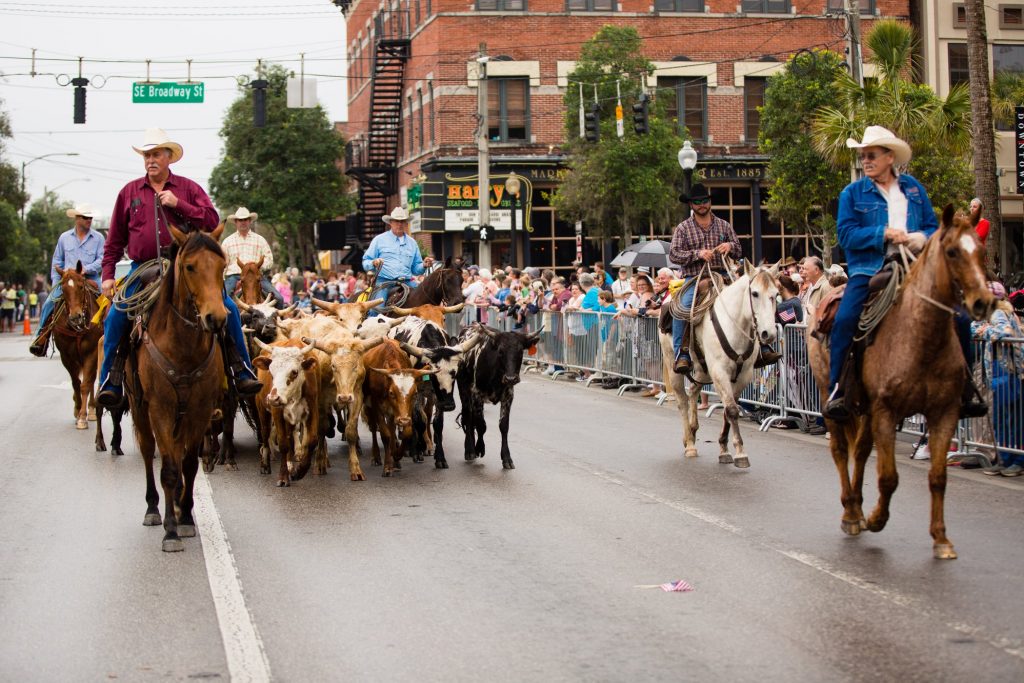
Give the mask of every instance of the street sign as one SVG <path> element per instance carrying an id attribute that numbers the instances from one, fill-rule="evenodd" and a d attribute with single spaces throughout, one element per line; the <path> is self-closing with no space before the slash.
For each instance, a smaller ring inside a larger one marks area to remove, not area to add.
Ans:
<path id="1" fill-rule="evenodd" d="M 204 102 L 205 84 L 201 82 L 190 82 L 186 83 L 166 82 L 157 83 L 145 82 L 137 82 L 133 84 L 132 93 L 133 103 L 200 103 Z"/>

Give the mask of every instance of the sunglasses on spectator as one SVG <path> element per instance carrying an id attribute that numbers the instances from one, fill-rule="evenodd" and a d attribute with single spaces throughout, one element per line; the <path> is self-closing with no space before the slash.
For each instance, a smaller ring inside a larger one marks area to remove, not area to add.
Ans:
<path id="1" fill-rule="evenodd" d="M 876 153 L 878 152 L 863 153 L 859 155 L 860 161 L 873 161 L 878 158 L 884 155 L 889 153 L 887 150 L 886 152 Z"/>
<path id="2" fill-rule="evenodd" d="M 690 203 L 694 205 L 701 205 L 708 204 L 711 202 L 710 198 L 706 198 L 702 199 L 693 199 Z"/>
<path id="3" fill-rule="evenodd" d="M 93 219 L 93 217 L 83 216 L 77 216 L 80 218 L 87 221 L 92 221 Z"/>

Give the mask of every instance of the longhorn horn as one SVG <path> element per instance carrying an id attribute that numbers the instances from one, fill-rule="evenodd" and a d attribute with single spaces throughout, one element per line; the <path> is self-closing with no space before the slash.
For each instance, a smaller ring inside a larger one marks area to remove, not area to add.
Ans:
<path id="1" fill-rule="evenodd" d="M 400 324 L 405 321 L 408 317 L 408 315 L 402 315 L 402 316 L 391 319 L 388 321 L 389 329 L 394 327 Z"/>
<path id="2" fill-rule="evenodd" d="M 385 341 L 386 337 L 381 336 L 368 340 L 361 340 L 361 351 L 365 352 L 379 345 Z"/>
<path id="3" fill-rule="evenodd" d="M 268 293 L 265 300 L 262 303 L 263 305 L 271 303 L 274 299 L 273 295 Z"/>
<path id="4" fill-rule="evenodd" d="M 399 315 L 404 316 L 413 314 L 414 309 L 395 306 L 390 307 L 390 311 Z"/>
<path id="5" fill-rule="evenodd" d="M 242 301 L 236 297 L 231 298 L 239 309 L 246 312 L 251 311 L 251 306 Z"/>
<path id="6" fill-rule="evenodd" d="M 255 330 L 249 327 L 243 325 L 242 329 L 243 333 L 254 334 L 255 334 Z"/>
<path id="7" fill-rule="evenodd" d="M 498 335 L 498 331 L 491 328 L 485 325 L 481 325 L 478 323 L 474 325 L 477 327 L 478 331 L 488 336 L 492 340 L 496 339 Z"/>
<path id="8" fill-rule="evenodd" d="M 301 337 L 301 341 L 307 345 L 301 349 L 301 354 L 306 354 L 310 352 L 315 348 L 324 352 L 325 353 L 330 354 L 330 352 L 323 349 L 324 348 L 319 347 L 316 340 L 305 337 Z"/>
<path id="9" fill-rule="evenodd" d="M 311 297 L 311 303 L 315 306 L 322 309 L 333 313 L 336 309 L 337 304 L 325 301 L 320 300 L 314 297 Z"/>
<path id="10" fill-rule="evenodd" d="M 475 334 L 460 345 L 456 347 L 459 353 L 463 353 L 467 352 L 483 341 L 485 335 L 479 334 Z"/>
<path id="11" fill-rule="evenodd" d="M 252 339 L 260 349 L 268 353 L 272 353 L 272 347 L 264 342 L 257 338 Z"/>
<path id="12" fill-rule="evenodd" d="M 405 342 L 400 342 L 400 346 L 406 353 L 419 359 L 423 358 L 425 354 L 422 350 Z"/>
<path id="13" fill-rule="evenodd" d="M 385 303 L 385 299 L 381 298 L 380 298 L 364 302 L 360 302 L 359 304 L 364 312 L 368 311 L 380 305 Z"/>
<path id="14" fill-rule="evenodd" d="M 464 301 L 463 303 L 451 306 L 447 306 L 442 309 L 445 314 L 453 313 L 457 313 L 462 311 L 465 305 Z"/>

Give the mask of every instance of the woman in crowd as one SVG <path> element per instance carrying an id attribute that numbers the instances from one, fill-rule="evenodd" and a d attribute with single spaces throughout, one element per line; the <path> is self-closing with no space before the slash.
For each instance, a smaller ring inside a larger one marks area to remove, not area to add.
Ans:
<path id="1" fill-rule="evenodd" d="M 776 308 L 776 321 L 780 324 L 785 325 L 803 322 L 804 316 L 802 302 L 799 297 L 800 287 L 790 275 L 781 275 L 778 279 L 780 286 L 780 299 Z"/>
<path id="2" fill-rule="evenodd" d="M 970 201 L 970 211 L 969 215 L 971 223 L 975 230 L 982 244 L 986 243 L 990 227 L 990 221 L 982 217 L 983 205 L 980 199 L 976 197 Z"/>

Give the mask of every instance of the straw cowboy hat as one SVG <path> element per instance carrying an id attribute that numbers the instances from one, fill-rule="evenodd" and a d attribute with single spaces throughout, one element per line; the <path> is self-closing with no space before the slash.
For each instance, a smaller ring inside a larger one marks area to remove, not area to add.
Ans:
<path id="1" fill-rule="evenodd" d="M 183 149 L 181 145 L 170 140 L 168 135 L 163 129 L 157 128 L 147 128 L 144 134 L 143 143 L 140 147 L 133 147 L 134 150 L 141 155 L 149 151 L 161 148 L 165 148 L 169 150 L 171 154 L 170 163 L 174 163 L 182 158 L 183 154 Z"/>
<path id="2" fill-rule="evenodd" d="M 90 204 L 78 204 L 72 209 L 66 210 L 66 216 L 70 218 L 74 218 L 79 216 L 87 218 L 94 218 L 94 211 Z"/>
<path id="3" fill-rule="evenodd" d="M 860 149 L 872 146 L 883 147 L 893 152 L 895 164 L 904 165 L 910 161 L 912 154 L 910 146 L 904 141 L 895 136 L 892 132 L 882 126 L 869 126 L 865 129 L 863 140 L 859 142 L 853 138 L 848 138 L 846 142 L 847 147 L 853 149 Z"/>
<path id="4" fill-rule="evenodd" d="M 384 223 L 390 225 L 392 221 L 407 221 L 411 218 L 408 212 L 404 207 L 399 206 L 394 209 L 390 215 L 385 215 L 382 219 Z"/>
<path id="5" fill-rule="evenodd" d="M 235 213 L 226 217 L 226 220 L 230 221 L 251 219 L 255 221 L 258 217 L 258 213 L 249 211 L 245 206 L 239 206 Z"/>

